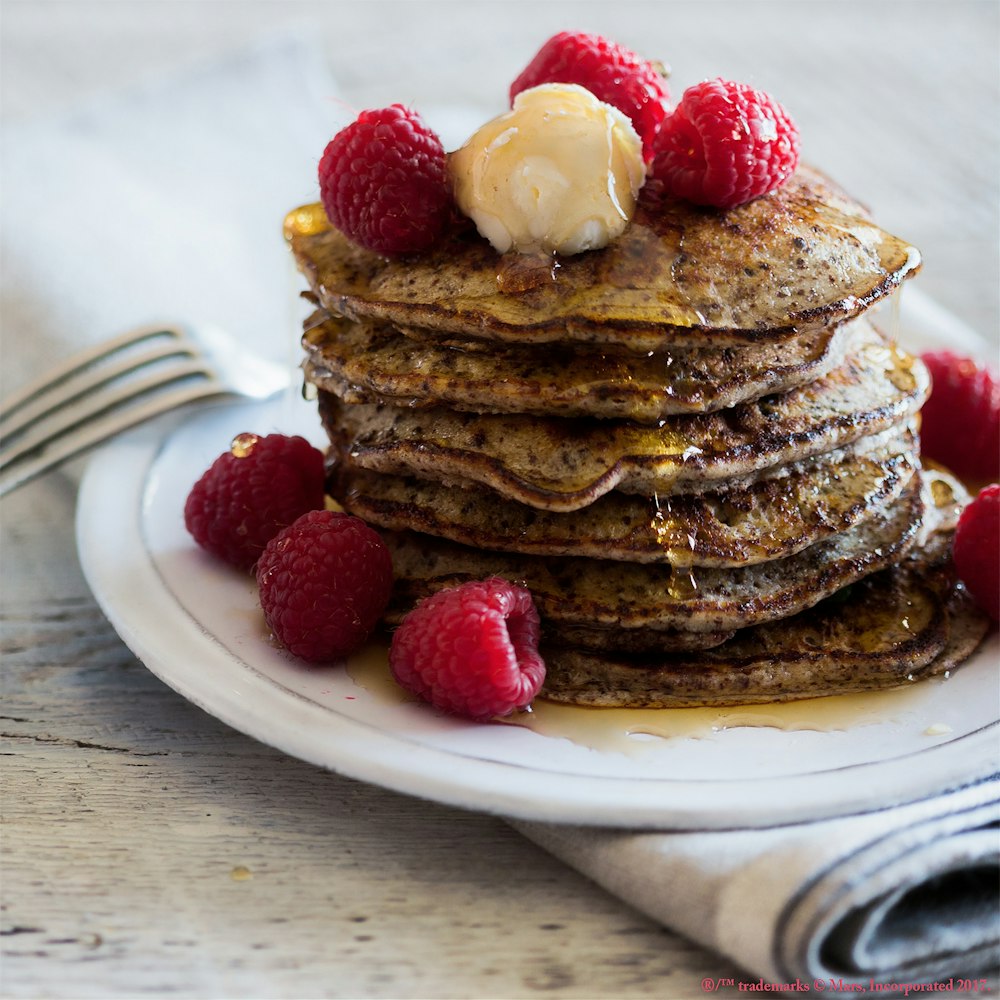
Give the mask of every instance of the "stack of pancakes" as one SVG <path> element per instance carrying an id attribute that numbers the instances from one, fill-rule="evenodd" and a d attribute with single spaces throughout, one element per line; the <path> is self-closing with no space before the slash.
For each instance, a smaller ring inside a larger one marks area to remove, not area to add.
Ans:
<path id="1" fill-rule="evenodd" d="M 306 378 L 318 391 L 320 413 L 331 442 L 331 492 L 344 508 L 381 529 L 392 553 L 397 586 L 387 620 L 396 623 L 417 600 L 443 587 L 496 575 L 529 587 L 542 617 L 547 698 L 589 705 L 671 706 L 765 702 L 886 687 L 950 668 L 972 652 L 987 624 L 949 575 L 949 536 L 966 495 L 951 477 L 920 468 L 917 414 L 930 389 L 925 369 L 873 326 L 866 312 L 920 267 L 916 250 L 875 226 L 862 208 L 820 175 L 803 167 L 783 189 L 725 213 L 674 201 L 643 203 L 626 233 L 604 249 L 565 258 L 499 255 L 471 229 L 453 232 L 439 247 L 414 259 L 388 260 L 360 249 L 328 224 L 321 205 L 304 206 L 286 217 L 286 235 L 317 308 L 305 325 Z"/>

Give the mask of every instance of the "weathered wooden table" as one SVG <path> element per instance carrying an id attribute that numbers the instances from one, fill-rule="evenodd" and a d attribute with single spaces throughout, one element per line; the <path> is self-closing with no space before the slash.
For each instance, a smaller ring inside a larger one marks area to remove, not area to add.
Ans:
<path id="1" fill-rule="evenodd" d="M 266 748 L 219 723 L 169 690 L 133 658 L 94 605 L 74 555 L 74 480 L 58 472 L 13 494 L 3 504 L 3 954 L 0 988 L 6 997 L 226 996 L 231 997 L 699 997 L 702 976 L 738 975 L 726 962 L 644 919 L 517 835 L 499 819 L 446 808 L 340 778 Z M 147 73 L 220 51 L 296 17 L 313 19 L 345 95 L 362 107 L 398 100 L 495 104 L 495 94 L 549 34 L 571 26 L 605 33 L 649 55 L 666 57 L 682 84 L 720 73 L 770 89 L 795 110 L 807 155 L 874 208 L 881 223 L 925 250 L 921 287 L 997 344 L 998 8 L 995 2 L 682 3 L 307 3 L 35 2 L 4 0 L 2 43 L 4 116 L 7 121 L 67 106 L 79 96 L 129 83 Z"/>

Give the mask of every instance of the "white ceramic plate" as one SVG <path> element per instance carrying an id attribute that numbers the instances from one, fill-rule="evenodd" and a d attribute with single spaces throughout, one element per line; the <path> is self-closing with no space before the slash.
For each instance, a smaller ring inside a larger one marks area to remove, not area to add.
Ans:
<path id="1" fill-rule="evenodd" d="M 275 647 L 265 632 L 252 579 L 218 564 L 195 547 L 183 527 L 182 505 L 193 482 L 238 432 L 297 432 L 322 442 L 313 407 L 287 398 L 277 403 L 218 406 L 122 439 L 91 461 L 80 493 L 77 530 L 82 566 L 98 601 L 126 643 L 147 667 L 188 699 L 242 732 L 298 757 L 355 778 L 441 802 L 515 817 L 587 824 L 700 828 L 767 825 L 874 809 L 921 797 L 997 770 L 1000 743 L 997 634 L 949 679 L 925 681 L 899 692 L 749 712 L 680 711 L 639 715 L 575 709 L 536 717 L 542 732 L 516 725 L 467 723 L 391 694 L 387 684 L 345 667 L 307 668 Z M 651 739 L 658 718 L 669 731 L 694 734 Z M 626 735 L 622 715 L 646 734 Z"/>

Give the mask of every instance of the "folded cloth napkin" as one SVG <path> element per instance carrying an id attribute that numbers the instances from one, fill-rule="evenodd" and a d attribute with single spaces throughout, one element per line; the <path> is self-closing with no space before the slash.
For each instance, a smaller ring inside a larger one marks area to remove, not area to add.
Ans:
<path id="1" fill-rule="evenodd" d="M 995 778 L 949 793 L 885 811 L 776 828 L 714 831 L 628 831 L 514 822 L 520 832 L 654 919 L 722 953 L 773 986 L 797 982 L 833 989 L 842 982 L 870 988 L 871 983 L 936 984 L 977 978 L 996 969 L 1000 958 L 998 867 L 1000 863 L 1000 781 Z"/>
<path id="2" fill-rule="evenodd" d="M 321 54 L 305 37 L 285 34 L 222 60 L 58 116 L 5 126 L 2 251 L 5 263 L 0 294 L 5 316 L 4 393 L 67 353 L 133 325 L 177 318 L 219 325 L 237 336 L 250 352 L 297 364 L 297 297 L 300 286 L 280 236 L 283 212 L 316 197 L 315 165 L 326 140 L 352 113 L 338 99 Z M 714 832 L 628 832 L 515 823 L 519 830 L 633 905 L 769 980 L 842 978 L 911 981 L 973 976 L 996 959 L 997 782 L 990 782 L 886 812 L 775 829 Z M 976 336 L 908 292 L 902 308 L 908 330 L 947 323 L 954 347 L 977 348 Z M 453 149 L 482 117 L 467 110 L 420 109 Z"/>

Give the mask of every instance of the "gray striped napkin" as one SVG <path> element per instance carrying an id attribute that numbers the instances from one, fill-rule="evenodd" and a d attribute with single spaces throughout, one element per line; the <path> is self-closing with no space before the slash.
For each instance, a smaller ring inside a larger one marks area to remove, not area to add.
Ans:
<path id="1" fill-rule="evenodd" d="M 952 792 L 888 810 L 775 828 L 714 831 L 627 831 L 513 822 L 521 833 L 655 920 L 725 955 L 773 986 L 798 982 L 814 991 L 885 983 L 950 985 L 954 991 L 983 992 L 975 983 L 998 969 L 1000 954 L 1000 779 L 993 778 Z"/>

